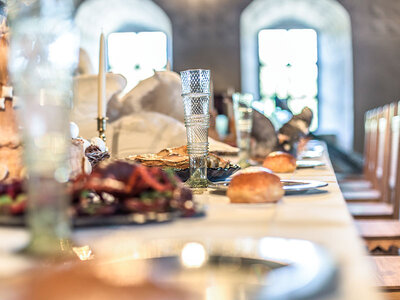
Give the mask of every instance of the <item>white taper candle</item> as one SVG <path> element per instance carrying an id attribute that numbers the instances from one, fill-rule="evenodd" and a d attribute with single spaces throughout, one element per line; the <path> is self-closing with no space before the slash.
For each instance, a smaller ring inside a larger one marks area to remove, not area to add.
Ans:
<path id="1" fill-rule="evenodd" d="M 106 108 L 107 110 L 106 101 L 106 64 L 105 39 L 104 34 L 102 31 L 100 38 L 100 42 L 99 63 L 98 84 L 98 117 L 103 119 L 106 115 Z"/>

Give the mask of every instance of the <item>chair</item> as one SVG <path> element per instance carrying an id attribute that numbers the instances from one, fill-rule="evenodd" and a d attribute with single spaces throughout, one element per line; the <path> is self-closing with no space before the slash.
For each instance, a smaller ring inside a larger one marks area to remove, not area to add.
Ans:
<path id="1" fill-rule="evenodd" d="M 375 201 L 379 200 L 380 196 L 379 191 L 370 192 L 374 189 L 373 182 L 373 175 L 375 167 L 377 144 L 376 142 L 378 125 L 377 119 L 378 115 L 378 109 L 369 110 L 365 115 L 365 135 L 364 168 L 362 176 L 356 179 L 339 180 L 339 184 L 342 190 L 343 195 L 348 202 L 366 201 L 370 200 Z"/>
<path id="2" fill-rule="evenodd" d="M 392 109 L 393 115 L 389 113 L 390 127 L 389 139 L 385 145 L 385 153 L 383 157 L 384 162 L 377 160 L 378 169 L 376 174 L 380 175 L 380 167 L 387 170 L 381 170 L 386 173 L 379 177 L 377 176 L 376 184 L 382 191 L 382 197 L 384 202 L 392 206 L 392 212 L 391 217 L 396 220 L 356 220 L 355 224 L 370 250 L 372 250 L 378 247 L 384 250 L 389 250 L 392 246 L 400 248 L 400 226 L 399 217 L 400 195 L 400 153 L 399 149 L 400 143 L 400 117 L 398 104 L 393 104 L 389 107 Z M 400 299 L 400 256 L 372 256 L 371 259 L 374 263 L 376 267 L 376 283 L 379 288 L 385 292 L 384 295 L 387 299 Z M 374 203 L 367 203 L 367 206 L 373 211 L 372 207 Z M 374 215 L 371 212 L 370 216 Z"/>
<path id="3" fill-rule="evenodd" d="M 391 217 L 395 220 L 379 220 L 357 221 L 355 222 L 362 237 L 365 239 L 369 249 L 371 250 L 379 246 L 384 249 L 387 249 L 391 246 L 395 246 L 400 248 L 400 222 L 398 221 L 399 217 L 400 195 L 400 171 L 400 158 L 399 160 L 400 153 L 399 149 L 400 141 L 400 115 L 395 111 L 396 115 L 391 118 L 391 135 L 390 152 L 387 156 L 387 160 L 388 162 L 386 167 L 389 171 L 384 179 L 386 182 L 382 183 L 386 191 L 384 194 L 385 199 L 390 206 L 392 211 Z M 373 207 L 370 202 L 367 206 L 371 209 L 371 218 L 374 216 L 373 211 Z M 394 109 L 399 109 L 399 105 L 393 105 Z"/>
<path id="4" fill-rule="evenodd" d="M 373 188 L 370 176 L 368 176 L 369 167 L 369 163 L 372 158 L 372 154 L 371 147 L 372 147 L 371 138 L 372 133 L 371 128 L 372 128 L 371 124 L 373 117 L 373 110 L 370 110 L 365 113 L 364 122 L 365 135 L 364 140 L 364 161 L 363 174 L 355 178 L 351 178 L 347 177 L 343 180 L 339 180 L 339 184 L 342 191 L 347 192 L 369 189 Z"/>
<path id="5" fill-rule="evenodd" d="M 386 106 L 379 110 L 375 117 L 369 125 L 371 133 L 370 138 L 370 159 L 369 159 L 366 172 L 367 176 L 371 176 L 371 183 L 376 189 L 365 191 L 366 195 L 372 196 L 364 199 L 351 199 L 347 198 L 347 202 L 358 202 L 356 203 L 348 203 L 348 207 L 352 215 L 357 219 L 391 219 L 395 217 L 393 208 L 394 204 L 394 200 L 391 194 L 392 192 L 389 187 L 389 177 L 394 174 L 393 165 L 391 167 L 392 155 L 397 158 L 398 154 L 397 148 L 392 147 L 392 140 L 395 136 L 394 132 L 398 130 L 398 104 L 385 105 Z M 393 143 L 394 147 L 397 143 Z"/>

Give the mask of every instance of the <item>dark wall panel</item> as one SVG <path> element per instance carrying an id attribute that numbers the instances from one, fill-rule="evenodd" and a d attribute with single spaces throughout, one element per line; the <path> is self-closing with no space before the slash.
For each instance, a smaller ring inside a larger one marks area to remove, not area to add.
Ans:
<path id="1" fill-rule="evenodd" d="M 232 86 L 237 89 L 240 89 L 240 54 L 239 50 L 240 40 L 240 23 L 239 19 L 242 11 L 252 0 L 156 0 L 154 2 L 164 9 L 171 19 L 173 28 L 174 66 L 174 70 L 179 71 L 190 68 L 208 68 L 212 70 L 214 85 L 216 91 L 221 92 Z"/>

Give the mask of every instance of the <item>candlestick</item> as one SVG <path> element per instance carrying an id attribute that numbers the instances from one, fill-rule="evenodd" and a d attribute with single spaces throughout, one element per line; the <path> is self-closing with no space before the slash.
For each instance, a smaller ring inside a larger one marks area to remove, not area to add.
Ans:
<path id="1" fill-rule="evenodd" d="M 105 135 L 106 129 L 106 123 L 108 118 L 104 117 L 102 118 L 97 118 L 98 126 L 97 124 L 99 135 L 99 136 L 105 143 L 106 141 L 106 133 Z"/>
<path id="2" fill-rule="evenodd" d="M 103 31 L 100 36 L 100 42 L 99 63 L 98 84 L 98 118 L 105 118 L 106 114 L 106 67 L 105 46 L 105 39 Z"/>

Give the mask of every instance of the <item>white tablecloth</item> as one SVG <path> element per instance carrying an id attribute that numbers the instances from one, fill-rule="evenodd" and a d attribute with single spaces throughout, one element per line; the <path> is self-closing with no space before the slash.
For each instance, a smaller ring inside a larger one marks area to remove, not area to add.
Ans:
<path id="1" fill-rule="evenodd" d="M 369 300 L 382 299 L 373 286 L 373 269 L 366 256 L 365 248 L 354 227 L 338 185 L 327 154 L 319 159 L 325 162 L 327 166 L 310 169 L 297 170 L 294 174 L 284 174 L 280 177 L 287 179 L 297 179 L 320 180 L 328 182 L 329 186 L 311 194 L 286 196 L 277 204 L 229 204 L 228 197 L 208 194 L 200 195 L 201 200 L 208 203 L 207 215 L 202 218 L 180 219 L 168 224 L 159 225 L 109 227 L 110 228 L 78 230 L 74 232 L 74 239 L 77 243 L 90 245 L 95 252 L 122 246 L 134 239 L 146 239 L 174 237 L 258 237 L 272 236 L 310 240 L 321 245 L 330 251 L 339 264 L 340 268 L 340 291 L 333 299 Z M 26 263 L 26 258 L 13 255 L 12 251 L 24 245 L 29 238 L 25 230 L 0 227 L 0 277 L 18 270 Z"/>

